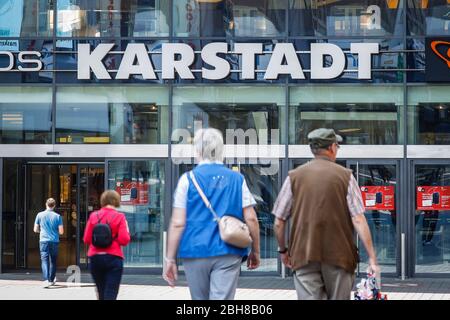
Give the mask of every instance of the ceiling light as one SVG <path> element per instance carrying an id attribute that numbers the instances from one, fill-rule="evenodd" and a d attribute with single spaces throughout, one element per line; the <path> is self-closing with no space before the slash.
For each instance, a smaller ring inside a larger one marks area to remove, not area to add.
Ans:
<path id="1" fill-rule="evenodd" d="M 349 129 L 344 129 L 338 130 L 338 132 L 343 133 L 349 133 L 361 131 L 361 128 L 347 128 Z"/>

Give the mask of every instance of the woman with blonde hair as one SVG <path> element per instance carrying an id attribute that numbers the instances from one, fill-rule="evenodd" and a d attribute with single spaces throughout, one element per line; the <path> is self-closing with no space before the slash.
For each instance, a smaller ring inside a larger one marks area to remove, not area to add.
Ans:
<path id="1" fill-rule="evenodd" d="M 247 268 L 256 269 L 260 263 L 259 240 L 259 227 L 254 207 L 256 203 L 248 188 L 243 175 L 227 168 L 223 163 L 223 152 L 224 146 L 221 132 L 212 128 L 197 131 L 194 138 L 194 147 L 199 164 L 190 172 L 181 177 L 175 192 L 172 217 L 169 229 L 167 256 L 165 260 L 164 279 L 173 287 L 177 278 L 177 268 L 176 261 L 177 253 L 182 260 L 192 299 L 210 300 L 229 300 L 234 299 L 242 261 L 247 258 Z M 226 214 L 246 222 L 253 240 L 251 248 L 238 248 L 221 240 L 218 224 L 196 188 L 195 184 L 199 185 L 219 218 Z"/>

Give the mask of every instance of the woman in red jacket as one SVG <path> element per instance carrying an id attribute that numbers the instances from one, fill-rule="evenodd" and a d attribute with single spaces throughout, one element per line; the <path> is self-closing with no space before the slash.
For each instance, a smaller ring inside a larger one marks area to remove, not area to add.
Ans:
<path id="1" fill-rule="evenodd" d="M 127 222 L 124 214 L 116 210 L 120 205 L 120 196 L 116 191 L 110 190 L 106 190 L 101 196 L 100 200 L 102 208 L 98 211 L 92 212 L 88 220 L 85 231 L 83 240 L 89 247 L 88 254 L 91 273 L 97 288 L 98 300 L 116 300 L 120 285 L 123 269 L 123 263 L 124 255 L 121 247 L 127 245 L 130 241 L 130 236 Z M 96 247 L 92 244 L 94 226 L 99 223 L 110 225 L 112 240 L 111 245 L 105 248 Z"/>

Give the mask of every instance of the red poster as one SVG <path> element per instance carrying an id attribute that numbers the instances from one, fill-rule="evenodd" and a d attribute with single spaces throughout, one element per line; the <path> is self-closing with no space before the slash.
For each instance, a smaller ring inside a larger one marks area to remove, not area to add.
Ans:
<path id="1" fill-rule="evenodd" d="M 119 193 L 122 205 L 144 205 L 148 204 L 149 198 L 149 187 L 148 182 L 138 181 L 133 181 L 126 180 L 122 181 L 116 181 L 116 191 Z"/>
<path id="2" fill-rule="evenodd" d="M 361 186 L 361 191 L 364 204 L 367 210 L 395 210 L 395 186 Z"/>
<path id="3" fill-rule="evenodd" d="M 417 190 L 417 195 L 416 197 L 417 201 L 416 205 L 418 210 L 450 210 L 450 186 L 418 186 L 416 190 Z"/>

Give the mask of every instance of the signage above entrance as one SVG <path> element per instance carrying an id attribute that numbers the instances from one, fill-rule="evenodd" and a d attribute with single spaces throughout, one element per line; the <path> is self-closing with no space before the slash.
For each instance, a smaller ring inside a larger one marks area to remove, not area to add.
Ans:
<path id="1" fill-rule="evenodd" d="M 263 43 L 235 43 L 231 49 L 227 42 L 214 42 L 206 45 L 199 51 L 195 51 L 190 45 L 182 43 L 163 43 L 159 52 L 150 51 L 144 43 L 129 43 L 124 51 L 113 51 L 115 43 L 102 43 L 95 47 L 82 42 L 73 53 L 77 55 L 76 67 L 69 70 L 45 70 L 57 72 L 77 72 L 77 80 L 89 80 L 93 78 L 101 80 L 126 80 L 136 76 L 144 80 L 172 80 L 178 77 L 185 80 L 199 79 L 195 75 L 200 74 L 202 79 L 213 80 L 221 80 L 229 77 L 231 73 L 238 73 L 240 80 L 254 80 L 262 77 L 266 80 L 275 80 L 284 74 L 292 79 L 331 80 L 341 77 L 345 73 L 351 72 L 355 74 L 354 79 L 367 80 L 372 79 L 372 57 L 379 54 L 379 43 L 350 43 L 350 49 L 344 52 L 338 45 L 330 43 L 311 43 L 309 51 L 297 51 L 293 43 L 279 43 L 275 44 L 272 51 L 264 51 Z M 0 57 L 4 61 L 6 57 L 7 63 L 0 64 L 0 72 L 38 72 L 44 69 L 40 51 L 26 51 L 15 53 L 8 51 L 0 51 Z M 117 70 L 111 70 L 107 64 L 107 57 L 118 54 L 122 55 Z M 352 69 L 347 69 L 347 62 L 350 57 L 358 63 L 352 63 Z M 202 61 L 200 70 L 193 68 L 197 58 Z M 262 71 L 257 62 L 265 61 L 266 68 Z M 161 69 L 155 70 L 155 64 Z"/>
<path id="2" fill-rule="evenodd" d="M 89 80 L 93 74 L 97 79 L 106 80 L 112 79 L 123 80 L 129 79 L 133 75 L 140 75 L 146 80 L 158 80 L 151 56 L 156 55 L 162 55 L 162 61 L 161 80 L 167 80 L 175 79 L 177 73 L 181 79 L 195 79 L 194 72 L 191 68 L 195 61 L 196 56 L 193 48 L 187 44 L 179 43 L 164 43 L 160 53 L 149 53 L 145 45 L 141 43 L 128 44 L 114 78 L 102 61 L 112 50 L 115 44 L 111 43 L 103 43 L 92 49 L 90 44 L 78 44 L 78 80 Z M 267 68 L 264 72 L 264 80 L 276 80 L 281 75 L 287 75 L 294 79 L 306 79 L 305 72 L 310 72 L 310 79 L 334 79 L 340 77 L 345 71 L 347 59 L 343 50 L 335 44 L 327 43 L 311 43 L 310 51 L 304 52 L 297 51 L 292 43 L 277 43 L 273 50 Z M 211 67 L 194 71 L 200 72 L 203 79 L 214 80 L 224 79 L 230 75 L 231 69 L 230 62 L 226 59 L 226 55 L 239 55 L 241 59 L 240 79 L 245 80 L 254 80 L 257 72 L 255 62 L 257 56 L 265 54 L 262 43 L 234 43 L 234 51 L 229 51 L 227 42 L 214 42 L 206 45 L 200 53 L 203 62 Z M 358 79 L 371 79 L 372 63 L 372 55 L 379 53 L 379 43 L 351 43 L 350 48 L 350 53 L 358 56 Z M 309 53 L 310 59 L 310 70 L 303 69 L 298 53 Z"/>

